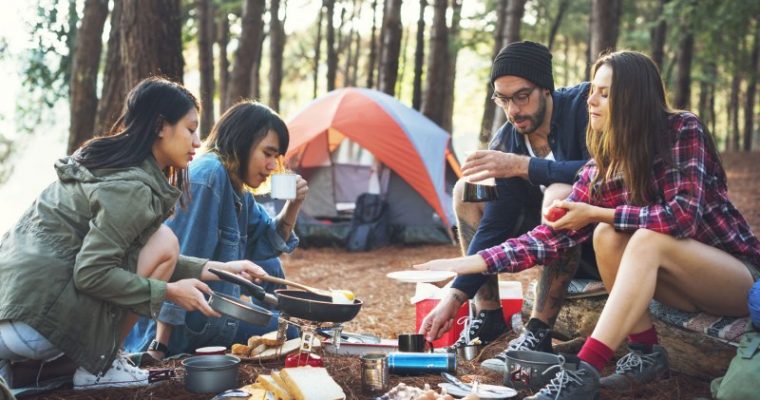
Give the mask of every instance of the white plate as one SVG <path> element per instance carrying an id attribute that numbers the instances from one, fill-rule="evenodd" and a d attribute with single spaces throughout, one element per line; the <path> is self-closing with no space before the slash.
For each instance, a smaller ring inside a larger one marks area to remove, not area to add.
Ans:
<path id="1" fill-rule="evenodd" d="M 456 272 L 445 271 L 415 270 L 407 270 L 403 271 L 399 271 L 391 272 L 386 275 L 389 278 L 397 280 L 401 282 L 416 283 L 437 282 L 446 280 L 456 276 Z"/>
<path id="2" fill-rule="evenodd" d="M 481 400 L 492 399 L 504 399 L 513 397 L 517 395 L 517 391 L 511 388 L 485 384 L 481 384 L 477 394 Z M 471 393 L 458 387 L 450 383 L 439 383 L 438 386 L 446 389 L 447 393 L 453 396 L 465 396 Z"/>

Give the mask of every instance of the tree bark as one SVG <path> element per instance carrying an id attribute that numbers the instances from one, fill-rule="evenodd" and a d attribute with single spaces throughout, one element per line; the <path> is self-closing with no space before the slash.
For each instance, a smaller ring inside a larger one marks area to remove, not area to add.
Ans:
<path id="1" fill-rule="evenodd" d="M 318 85 L 319 67 L 321 60 L 321 48 L 322 24 L 324 13 L 322 5 L 319 10 L 319 13 L 317 25 L 317 33 L 314 48 L 314 54 L 313 65 L 314 69 L 313 74 L 313 98 L 316 98 L 318 94 Z"/>
<path id="2" fill-rule="evenodd" d="M 510 43 L 520 41 L 521 21 L 524 14 L 526 0 L 509 0 L 507 7 L 503 32 L 502 33 L 502 47 L 506 47 Z M 494 132 L 506 122 L 506 116 L 502 109 L 498 108 L 495 108 L 492 128 L 492 132 Z"/>
<path id="3" fill-rule="evenodd" d="M 715 81 L 717 80 L 717 67 L 713 58 L 707 60 L 703 68 L 703 78 L 700 82 L 700 88 L 698 109 L 699 115 L 705 126 L 709 128 L 709 127 L 713 126 L 715 116 L 712 107 L 712 100 L 714 96 Z M 717 133 L 712 129 L 710 129 L 712 134 Z"/>
<path id="4" fill-rule="evenodd" d="M 679 43 L 679 47 L 677 65 L 677 80 L 675 98 L 675 106 L 680 109 L 690 109 L 691 64 L 693 59 L 694 37 L 693 32 L 686 32 Z"/>
<path id="5" fill-rule="evenodd" d="M 208 136 L 214 124 L 214 88 L 215 84 L 214 79 L 213 51 L 214 33 L 214 16 L 212 0 L 197 0 L 196 6 L 198 11 L 198 49 L 200 80 L 200 98 L 203 109 L 200 119 L 200 130 L 201 138 L 204 139 Z"/>
<path id="6" fill-rule="evenodd" d="M 124 68 L 121 61 L 121 16 L 123 8 L 123 4 L 122 0 L 114 0 L 113 7 L 110 18 L 110 30 L 103 76 L 103 87 L 100 99 L 98 103 L 94 129 L 94 134 L 103 134 L 109 131 L 121 113 L 127 88 L 124 79 Z"/>
<path id="7" fill-rule="evenodd" d="M 102 34 L 105 21 L 108 15 L 108 0 L 88 0 L 85 4 L 80 27 L 76 35 L 74 55 L 71 70 L 69 86 L 70 90 L 70 121 L 67 154 L 71 154 L 85 141 L 94 135 L 95 118 L 98 102 L 96 89 L 100 58 L 102 49 Z"/>
<path id="8" fill-rule="evenodd" d="M 553 21 L 550 30 L 547 43 L 548 50 L 552 50 L 556 35 L 558 31 L 563 19 L 566 12 L 569 7 L 569 0 L 561 0 L 558 9 L 558 13 L 556 17 Z"/>
<path id="9" fill-rule="evenodd" d="M 251 80 L 252 68 L 256 58 L 260 54 L 261 40 L 261 34 L 258 32 L 263 32 L 263 22 L 262 17 L 265 4 L 265 0 L 246 0 L 243 11 L 242 18 L 242 27 L 239 39 L 239 44 L 235 54 L 235 58 L 231 75 L 227 90 L 227 105 L 229 106 L 242 99 L 250 97 Z"/>
<path id="10" fill-rule="evenodd" d="M 377 49 L 377 39 L 376 35 L 377 23 L 377 8 L 378 0 L 372 0 L 372 25 L 370 39 L 370 51 L 368 63 L 367 76 L 367 82 L 366 84 L 367 88 L 374 88 L 375 86 L 374 75 L 376 67 Z"/>
<path id="11" fill-rule="evenodd" d="M 379 90 L 392 96 L 395 96 L 395 87 L 397 78 L 402 31 L 401 10 L 402 0 L 386 0 L 383 23 L 381 31 L 380 60 L 378 82 L 379 86 Z"/>
<path id="12" fill-rule="evenodd" d="M 422 105 L 422 113 L 433 122 L 442 127 L 444 122 L 446 87 L 449 57 L 449 49 L 448 28 L 446 22 L 446 15 L 448 7 L 448 0 L 434 0 L 432 4 L 434 14 L 430 30 L 430 49 L 428 59 L 428 65 L 426 77 L 426 88 Z"/>
<path id="13" fill-rule="evenodd" d="M 220 113 L 224 113 L 228 107 L 227 98 L 228 98 L 227 87 L 228 89 L 230 75 L 229 70 L 229 60 L 227 51 L 227 47 L 229 43 L 229 19 L 226 11 L 221 9 L 218 16 L 219 20 L 218 29 L 217 41 L 219 49 L 219 91 Z"/>
<path id="14" fill-rule="evenodd" d="M 479 135 L 479 149 L 486 149 L 491 139 L 495 113 L 496 109 L 495 105 L 491 99 L 493 88 L 489 80 L 486 84 L 486 94 L 484 102 L 484 108 Z M 500 0 L 495 4 L 496 8 L 497 21 L 493 36 L 493 47 L 491 60 L 495 59 L 502 47 L 502 33 L 504 27 L 509 0 Z"/>
<path id="15" fill-rule="evenodd" d="M 757 82 L 760 47 L 760 18 L 756 18 L 756 24 L 748 74 L 747 95 L 746 95 L 744 111 L 744 130 L 743 151 L 747 152 L 752 150 L 753 128 L 753 124 L 756 113 L 754 111 L 755 98 L 757 93 Z"/>
<path id="16" fill-rule="evenodd" d="M 263 51 L 263 46 L 267 35 L 263 31 L 263 24 L 261 25 L 262 30 L 258 32 L 261 41 L 257 47 L 258 51 L 254 58 L 254 61 L 251 68 L 250 93 L 249 97 L 259 102 L 261 98 L 261 85 L 260 72 L 262 63 Z"/>
<path id="17" fill-rule="evenodd" d="M 729 108 L 729 124 L 730 128 L 729 143 L 729 150 L 734 152 L 739 151 L 740 145 L 739 116 L 739 100 L 742 78 L 740 73 L 736 71 L 732 79 Z"/>
<path id="18" fill-rule="evenodd" d="M 280 20 L 279 14 L 280 6 L 280 0 L 271 0 L 270 7 L 270 60 L 269 83 L 269 105 L 274 111 L 279 111 L 283 68 L 283 54 L 285 42 L 284 21 Z"/>
<path id="19" fill-rule="evenodd" d="M 323 5 L 325 9 L 326 28 L 327 62 L 327 73 L 326 77 L 327 81 L 327 91 L 330 92 L 334 90 L 336 86 L 337 56 L 337 52 L 335 46 L 335 29 L 333 24 L 334 14 L 334 10 L 335 0 L 323 0 Z"/>
<path id="20" fill-rule="evenodd" d="M 670 0 L 659 0 L 658 6 L 656 12 L 656 18 L 658 21 L 657 25 L 651 29 L 650 33 L 651 39 L 651 50 L 652 58 L 659 68 L 662 70 L 664 58 L 664 48 L 667 32 L 667 26 L 665 18 L 663 14 L 665 6 Z"/>
<path id="21" fill-rule="evenodd" d="M 427 6 L 427 0 L 420 0 L 419 7 L 420 8 L 417 24 L 414 73 L 413 84 L 412 106 L 415 110 L 420 111 L 422 99 L 422 79 L 424 59 L 424 51 L 425 47 L 424 38 L 425 23 L 424 18 L 425 10 Z"/>
<path id="22" fill-rule="evenodd" d="M 461 16 L 461 9 L 463 0 L 452 0 L 452 21 L 448 36 L 448 62 L 446 63 L 444 107 L 442 128 L 449 133 L 453 133 L 453 112 L 455 96 L 456 67 L 460 45 L 459 40 L 459 35 Z M 450 140 L 449 144 L 451 147 L 452 143 Z"/>
<path id="23" fill-rule="evenodd" d="M 615 50 L 618 36 L 621 10 L 620 0 L 592 0 L 591 50 L 592 63 L 598 56 L 604 52 Z"/>
<path id="24" fill-rule="evenodd" d="M 181 31 L 181 13 L 180 0 L 153 1 L 149 0 L 124 1 L 121 26 L 122 31 L 121 42 L 121 60 L 124 66 L 124 79 L 129 90 L 147 76 L 160 75 L 179 83 L 183 82 L 183 65 Z"/>

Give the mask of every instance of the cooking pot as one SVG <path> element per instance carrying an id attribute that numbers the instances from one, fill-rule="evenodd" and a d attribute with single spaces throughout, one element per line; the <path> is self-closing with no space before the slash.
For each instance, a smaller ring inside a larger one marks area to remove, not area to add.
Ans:
<path id="1" fill-rule="evenodd" d="M 230 295 L 215 291 L 211 295 L 208 302 L 212 309 L 227 316 L 244 321 L 257 326 L 267 326 L 273 314 L 268 310 L 256 305 L 249 303 Z"/>
<path id="2" fill-rule="evenodd" d="M 233 388 L 238 387 L 238 369 L 240 362 L 240 358 L 229 355 L 203 355 L 201 356 L 194 356 L 184 359 L 181 363 L 185 369 L 185 389 L 194 393 L 218 393 Z"/>
<path id="3" fill-rule="evenodd" d="M 276 307 L 283 313 L 293 317 L 316 322 L 346 322 L 352 320 L 359 312 L 363 303 L 360 299 L 356 299 L 350 304 L 333 303 L 331 297 L 300 290 L 279 289 L 275 290 L 275 295 L 269 294 L 261 287 L 238 275 L 223 271 L 210 268 L 209 271 L 226 281 L 237 284 L 251 296 L 259 300 Z"/>

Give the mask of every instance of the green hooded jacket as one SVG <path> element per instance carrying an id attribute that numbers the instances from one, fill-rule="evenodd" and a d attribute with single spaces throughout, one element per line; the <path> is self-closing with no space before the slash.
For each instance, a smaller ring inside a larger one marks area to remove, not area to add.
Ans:
<path id="1" fill-rule="evenodd" d="M 137 167 L 89 170 L 67 156 L 55 163 L 59 179 L 46 188 L 10 231 L 0 238 L 0 320 L 19 320 L 31 326 L 78 364 L 94 374 L 109 369 L 119 349 L 121 322 L 129 311 L 156 318 L 165 297 L 166 282 L 137 276 L 136 269 L 139 252 L 151 236 L 171 213 L 181 191 L 170 185 L 154 159 L 150 156 Z M 207 260 L 181 256 L 170 281 L 188 278 L 199 278 Z"/>

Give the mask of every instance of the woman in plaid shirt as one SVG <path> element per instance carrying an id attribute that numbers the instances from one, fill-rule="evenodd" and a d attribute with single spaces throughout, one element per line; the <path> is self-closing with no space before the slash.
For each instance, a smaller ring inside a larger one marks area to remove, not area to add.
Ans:
<path id="1" fill-rule="evenodd" d="M 469 257 L 431 261 L 415 267 L 422 269 L 451 270 L 460 274 L 516 272 L 538 265 L 547 265 L 566 249 L 592 238 L 601 275 L 610 294 L 596 327 L 577 356 L 559 356 L 555 379 L 530 399 L 587 399 L 596 397 L 600 386 L 628 392 L 636 385 L 665 377 L 669 374 L 667 355 L 659 343 L 648 309 L 651 298 L 683 311 L 703 311 L 714 315 L 743 316 L 748 314 L 747 295 L 754 281 L 760 274 L 760 243 L 745 220 L 728 198 L 725 174 L 712 138 L 694 113 L 669 109 L 658 68 L 649 57 L 638 52 L 621 51 L 603 56 L 594 64 L 592 86 L 588 97 L 589 119 L 587 145 L 593 157 L 583 168 L 569 198 L 553 205 L 567 210 L 567 214 L 554 222 L 548 222 L 523 235 Z M 599 373 L 627 335 L 630 352 L 618 361 L 615 374 L 600 379 Z"/>

